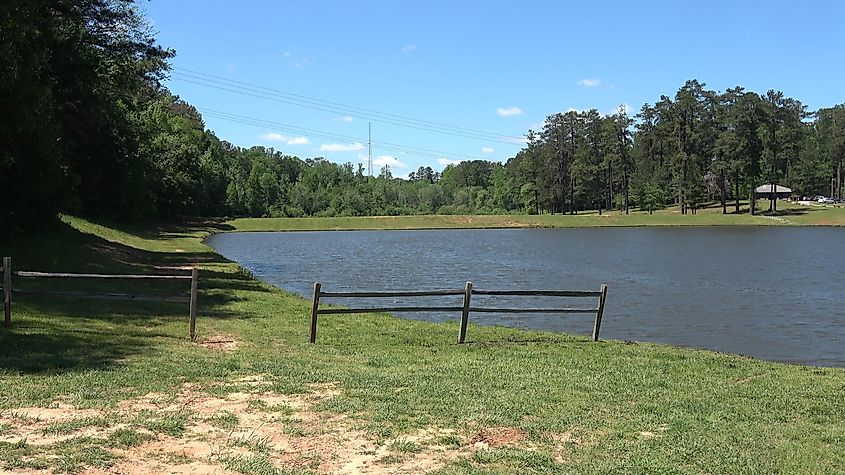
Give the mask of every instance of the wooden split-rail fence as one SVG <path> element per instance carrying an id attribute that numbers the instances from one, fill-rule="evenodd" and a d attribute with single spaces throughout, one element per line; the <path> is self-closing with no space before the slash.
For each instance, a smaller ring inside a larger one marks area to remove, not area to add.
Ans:
<path id="1" fill-rule="evenodd" d="M 4 326 L 9 328 L 12 323 L 12 294 L 53 296 L 79 298 L 148 301 L 189 303 L 189 335 L 192 342 L 196 340 L 197 295 L 198 287 L 198 269 L 193 267 L 190 275 L 137 274 L 64 273 L 29 271 L 12 271 L 11 257 L 3 257 L 3 264 Z M 190 280 L 190 297 L 170 296 L 163 296 L 117 293 L 102 293 L 71 291 L 59 291 L 47 289 L 30 289 L 12 288 L 12 275 L 23 278 L 80 279 L 158 280 Z"/>
<path id="2" fill-rule="evenodd" d="M 467 282 L 464 289 L 453 289 L 418 291 L 323 291 L 320 282 L 314 284 L 311 314 L 310 343 L 316 343 L 318 315 L 396 312 L 461 312 L 458 343 L 465 343 L 470 313 L 523 313 L 556 314 L 582 313 L 595 315 L 592 336 L 593 341 L 598 341 L 608 287 L 603 283 L 598 291 L 568 290 L 484 290 L 474 289 L 471 282 Z M 471 305 L 472 295 L 506 296 L 584 297 L 597 298 L 596 307 L 521 308 L 477 307 Z M 459 306 L 408 306 L 353 308 L 320 308 L 321 297 L 344 298 L 425 297 L 434 296 L 458 296 L 463 295 L 463 304 Z"/>

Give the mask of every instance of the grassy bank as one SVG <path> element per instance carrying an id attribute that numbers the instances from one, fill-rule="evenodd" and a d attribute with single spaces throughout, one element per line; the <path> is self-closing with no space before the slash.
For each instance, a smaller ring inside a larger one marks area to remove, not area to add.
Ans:
<path id="1" fill-rule="evenodd" d="M 249 229 L 251 221 L 129 229 L 102 226 L 70 217 L 57 232 L 2 242 L 0 254 L 13 256 L 15 268 L 50 271 L 169 272 L 193 264 L 201 265 L 199 343 L 188 342 L 186 304 L 20 298 L 14 301 L 14 327 L 0 330 L 0 469 L 78 472 L 89 468 L 149 472 L 180 470 L 226 473 L 442 473 L 836 473 L 845 469 L 845 370 L 792 366 L 723 354 L 642 343 L 589 342 L 589 321 L 582 336 L 472 326 L 469 345 L 455 345 L 457 326 L 401 320 L 386 315 L 326 316 L 321 319 L 319 345 L 307 345 L 309 302 L 258 282 L 202 244 L 201 238 L 219 229 Z M 184 284 L 146 283 L 142 293 L 187 294 Z M 26 282 L 20 279 L 14 287 L 48 285 L 54 288 L 83 284 Z M 139 292 L 136 284 L 112 283 L 107 290 Z M 283 226 L 315 229 L 315 221 Z M 342 225 L 326 221 L 319 224 L 330 230 Z M 570 217 L 518 217 L 528 219 L 566 219 Z"/>
<path id="2" fill-rule="evenodd" d="M 780 202 L 778 213 L 771 215 L 765 212 L 755 216 L 748 215 L 747 202 L 742 205 L 740 214 L 723 214 L 721 207 L 713 205 L 697 211 L 696 215 L 680 215 L 676 208 L 656 211 L 652 214 L 636 210 L 627 215 L 617 211 L 605 212 L 599 215 L 597 211 L 582 212 L 577 215 L 455 215 L 391 216 L 369 217 L 250 218 L 235 219 L 227 222 L 231 229 L 239 231 L 291 231 L 316 230 L 408 229 L 493 228 L 534 227 L 543 228 L 637 226 L 845 226 L 845 206 L 802 205 Z M 758 209 L 766 210 L 769 202 L 760 200 Z M 734 207 L 729 207 L 729 213 L 733 211 Z"/>

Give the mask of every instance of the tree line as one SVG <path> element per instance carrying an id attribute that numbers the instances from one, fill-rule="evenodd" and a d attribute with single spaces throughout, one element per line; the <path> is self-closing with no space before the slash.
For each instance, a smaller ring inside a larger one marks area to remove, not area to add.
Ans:
<path id="1" fill-rule="evenodd" d="M 366 176 L 362 164 L 337 164 L 320 157 L 302 159 L 262 147 L 242 148 L 222 140 L 206 127 L 200 112 L 162 86 L 174 52 L 160 45 L 132 0 L 6 0 L 0 7 L 0 91 L 4 100 L 0 104 L 0 187 L 7 198 L 0 210 L 0 225 L 23 229 L 52 221 L 58 212 L 71 212 L 99 218 L 127 220 L 172 219 L 187 216 L 338 216 L 418 214 L 575 213 L 589 210 L 630 212 L 633 208 L 650 211 L 676 204 L 682 214 L 691 213 L 708 203 L 720 203 L 724 212 L 740 212 L 740 200 L 747 200 L 761 183 L 781 184 L 805 195 L 823 194 L 842 199 L 845 122 L 845 104 L 811 112 L 799 101 L 774 90 L 761 94 L 738 87 L 718 93 L 691 79 L 671 97 L 663 96 L 632 114 L 624 108 L 605 116 L 596 110 L 560 112 L 547 117 L 541 130 L 527 130 L 525 147 L 504 163 L 480 160 L 465 161 L 447 166 L 441 173 L 424 166 L 404 177 L 395 177 L 388 166 L 375 177 Z"/>

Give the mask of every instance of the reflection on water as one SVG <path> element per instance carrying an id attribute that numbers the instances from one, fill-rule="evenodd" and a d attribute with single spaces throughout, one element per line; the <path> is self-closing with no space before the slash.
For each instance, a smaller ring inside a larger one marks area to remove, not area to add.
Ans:
<path id="1" fill-rule="evenodd" d="M 314 281 L 322 281 L 324 290 L 413 290 L 462 287 L 468 280 L 478 289 L 598 289 L 603 282 L 610 286 L 601 337 L 666 343 L 739 353 L 771 360 L 845 367 L 845 312 L 842 305 L 845 231 L 834 228 L 731 227 L 727 228 L 628 228 L 322 232 L 218 234 L 210 238 L 208 243 L 227 257 L 238 262 L 266 281 L 309 298 Z M 473 322 L 590 334 L 592 315 L 515 315 L 473 314 Z M 563 299 L 473 296 L 475 306 L 554 306 L 586 303 Z M 457 321 L 459 314 L 413 314 L 413 318 Z M 432 304 L 431 297 L 423 301 L 411 299 L 381 299 L 379 303 Z M 459 305 L 461 297 L 443 297 L 438 303 Z M 351 300 L 333 302 L 351 304 Z"/>

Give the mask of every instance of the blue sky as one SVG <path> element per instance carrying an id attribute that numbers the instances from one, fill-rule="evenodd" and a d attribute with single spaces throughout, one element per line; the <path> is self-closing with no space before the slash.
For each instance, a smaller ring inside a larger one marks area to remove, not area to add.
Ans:
<path id="1" fill-rule="evenodd" d="M 420 165 L 441 169 L 449 162 L 471 158 L 505 161 L 521 148 L 517 139 L 555 112 L 594 108 L 606 114 L 623 104 L 635 112 L 646 102 L 654 103 L 661 94 L 672 95 L 688 79 L 695 78 L 718 90 L 740 85 L 759 93 L 774 88 L 804 102 L 811 110 L 845 102 L 843 47 L 845 43 L 845 2 L 830 1 L 710 2 L 550 1 L 492 2 L 318 1 L 153 1 L 141 4 L 161 43 L 177 51 L 168 88 L 203 111 L 207 124 L 220 138 L 242 146 L 265 145 L 302 158 L 320 156 L 339 163 L 366 161 L 368 124 L 372 123 L 374 171 L 389 163 L 395 176 L 405 176 Z"/>

